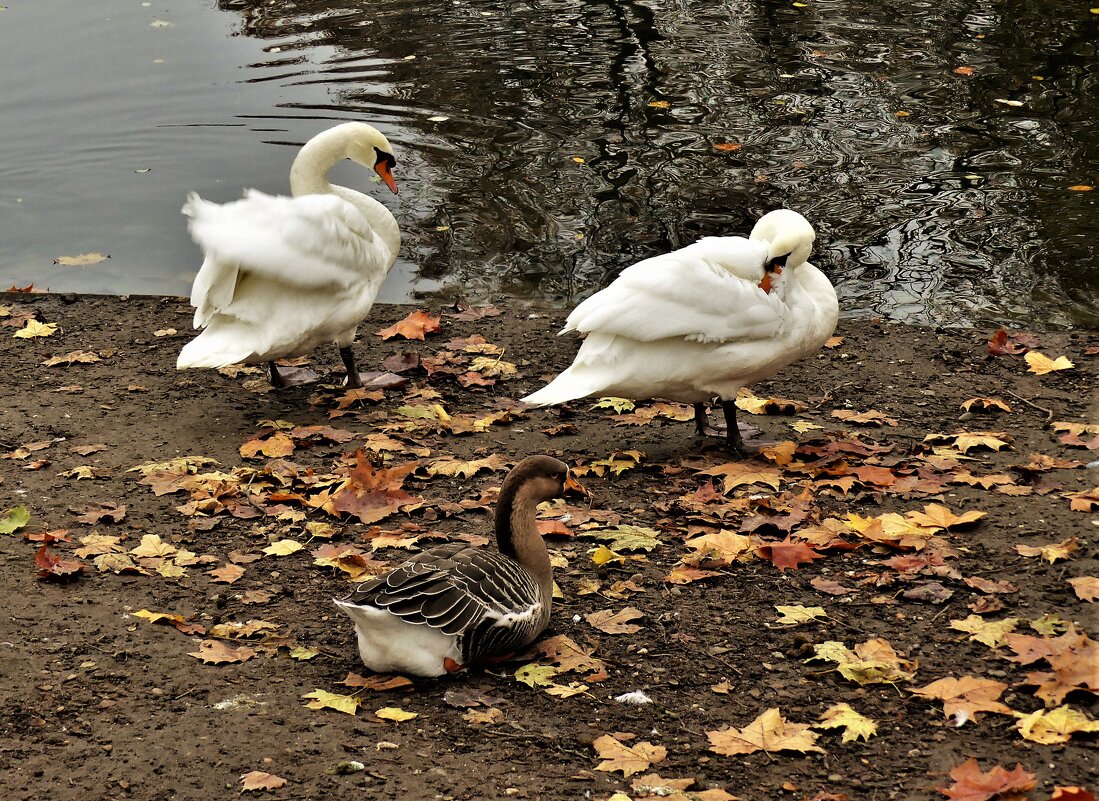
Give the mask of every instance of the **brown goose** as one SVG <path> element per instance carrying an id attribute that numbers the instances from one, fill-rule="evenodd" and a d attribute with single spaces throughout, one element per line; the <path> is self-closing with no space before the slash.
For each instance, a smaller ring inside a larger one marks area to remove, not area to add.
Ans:
<path id="1" fill-rule="evenodd" d="M 495 516 L 496 551 L 455 542 L 424 551 L 394 568 L 391 572 L 360 585 L 346 598 L 334 602 L 354 621 L 361 660 L 370 670 L 435 677 L 487 658 L 509 654 L 533 642 L 549 622 L 553 582 L 548 551 L 536 527 L 535 510 L 539 502 L 562 496 L 569 471 L 566 464 L 549 456 L 531 456 L 518 463 L 506 477 L 499 495 Z"/>

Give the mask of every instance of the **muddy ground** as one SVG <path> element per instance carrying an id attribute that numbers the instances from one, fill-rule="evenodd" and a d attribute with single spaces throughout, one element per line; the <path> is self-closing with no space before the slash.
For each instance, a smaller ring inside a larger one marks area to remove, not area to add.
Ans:
<path id="1" fill-rule="evenodd" d="M 667 751 L 651 771 L 694 782 L 691 792 L 724 790 L 743 799 L 934 799 L 952 767 L 975 755 L 983 768 L 1019 763 L 1038 777 L 1032 799 L 1048 799 L 1054 785 L 1099 785 L 1095 735 L 1076 735 L 1064 746 L 1023 741 L 1010 716 L 987 713 L 957 729 L 936 703 L 908 692 L 945 676 L 976 675 L 1010 684 L 1000 700 L 1021 713 L 1043 708 L 1026 676 L 1044 665 L 1019 665 L 948 624 L 981 611 L 988 620 L 1019 617 L 1018 631 L 1036 634 L 1027 623 L 1052 614 L 1096 634 L 1095 606 L 1077 597 L 1067 579 L 1099 573 L 1095 512 L 1072 510 L 1069 498 L 1099 484 L 1087 464 L 1097 452 L 1063 443 L 1046 422 L 1097 420 L 1095 332 L 1038 334 L 1043 353 L 1071 357 L 1076 369 L 1040 376 L 1028 373 L 1021 356 L 990 356 L 987 330 L 933 330 L 859 321 L 841 322 L 842 341 L 754 390 L 807 404 L 793 415 L 743 416 L 770 435 L 809 447 L 854 436 L 892 450 L 850 456 L 848 467 L 876 465 L 899 478 L 854 483 L 790 473 L 775 487 L 745 484 L 689 507 L 711 483 L 697 471 L 730 461 L 719 449 L 699 446 L 690 423 L 660 418 L 646 425 L 615 424 L 614 411 L 579 401 L 566 410 L 516 412 L 479 432 L 453 434 L 446 423 L 388 435 L 428 456 L 389 452 L 391 463 L 502 456 L 508 463 L 541 451 L 581 465 L 629 450 L 644 452 L 641 464 L 618 475 L 578 471 L 592 498 L 569 497 L 570 508 L 606 512 L 659 532 L 660 545 L 596 568 L 593 538 L 553 536 L 548 541 L 568 564 L 555 573 L 561 592 L 548 635 L 567 635 L 604 664 L 555 679 L 589 688 L 565 699 L 516 681 L 515 670 L 541 656 L 384 692 L 343 685 L 348 672 L 362 673 L 349 624 L 330 603 L 350 586 L 341 571 L 312 564 L 321 545 L 359 545 L 375 561 L 393 561 L 407 554 L 396 547 L 369 552 L 369 526 L 288 500 L 186 507 L 187 493 L 156 495 L 130 467 L 187 456 L 211 456 L 227 474 L 244 464 L 263 469 L 269 457 L 244 460 L 239 451 L 265 420 L 330 426 L 356 435 L 346 442 L 302 438 L 290 456 L 298 477 L 333 472 L 367 437 L 404 420 L 399 407 L 441 404 L 449 415 L 487 416 L 505 409 L 571 360 L 576 340 L 554 336 L 563 314 L 519 305 L 473 321 L 442 314 L 442 330 L 423 341 L 382 340 L 372 332 L 407 315 L 408 307 L 377 307 L 355 347 L 363 368 L 380 370 L 384 359 L 408 350 L 430 358 L 453 338 L 482 334 L 519 372 L 488 387 L 461 387 L 454 374 L 409 367 L 410 385 L 354 402 L 336 418 L 341 391 L 300 388 L 261 394 L 257 375 L 174 370 L 175 355 L 189 336 L 189 306 L 177 299 L 5 294 L 1 325 L 0 512 L 24 503 L 32 519 L 0 541 L 0 797 L 8 800 L 213 799 L 239 796 L 242 774 L 260 770 L 284 778 L 286 785 L 255 797 L 295 799 L 595 799 L 648 797 L 620 772 L 603 771 L 593 743 L 604 733 L 628 733 Z M 904 574 L 883 563 L 915 551 L 870 544 L 841 532 L 851 547 L 820 548 L 824 557 L 784 571 L 750 553 L 689 584 L 665 580 L 689 552 L 683 539 L 722 525 L 772 543 L 829 519 L 918 510 L 931 502 L 988 513 L 977 524 L 940 533 L 946 564 Z M 875 737 L 844 743 L 836 730 L 817 730 L 822 752 L 724 756 L 711 752 L 706 732 L 747 725 L 771 706 L 792 722 L 810 723 L 839 701 L 878 722 Z M 386 532 L 409 522 L 434 535 L 488 534 L 491 529 L 483 492 L 500 484 L 503 471 L 431 478 L 418 469 L 403 487 L 426 504 L 377 523 Z M 98 570 L 90 554 L 73 577 L 36 578 L 36 532 L 69 530 L 49 551 L 69 560 L 92 532 L 123 538 L 121 551 L 136 549 L 146 535 L 206 558 L 172 575 L 153 558 L 132 571 Z M 1011 443 L 997 453 L 977 445 L 959 462 L 973 475 L 1005 479 L 916 487 L 905 464 L 930 455 L 926 435 L 961 431 L 1007 432 Z M 913 680 L 859 685 L 812 657 L 814 645 L 833 639 L 852 647 L 873 637 L 886 638 L 915 672 Z M 279 627 L 231 644 L 256 651 L 248 661 L 210 665 L 190 655 L 204 637 L 133 616 L 139 610 L 176 614 L 207 630 L 221 622 L 263 620 Z M 636 633 L 608 635 L 584 619 L 594 611 L 640 609 Z M 302 696 L 319 689 L 361 698 L 357 715 L 306 707 Z M 1077 536 L 1080 548 L 1055 564 L 1016 553 L 1015 545 L 1047 545 Z M 796 626 L 776 625 L 776 605 L 823 606 L 829 618 Z M 960 404 L 973 397 L 1002 398 L 1013 410 L 963 419 Z M 833 410 L 879 411 L 898 423 L 868 428 L 832 417 Z M 76 519 L 93 503 L 126 505 L 124 517 L 87 524 Z M 12 338 L 29 312 L 59 329 L 48 338 Z M 45 366 L 41 362 L 77 351 L 93 352 L 101 361 Z M 986 593 L 964 582 L 975 577 L 1011 583 L 1016 591 Z M 472 723 L 466 703 L 502 710 L 495 723 Z M 1066 702 L 1096 718 L 1095 695 L 1077 689 Z M 287 538 L 307 546 L 286 556 L 264 555 L 261 549 Z M 236 561 L 245 571 L 233 584 L 219 582 L 209 572 Z M 419 714 L 401 724 L 374 716 L 386 706 Z M 1022 469 L 1034 453 L 1056 458 L 1053 469 Z M 309 539 L 309 522 L 334 523 L 331 538 Z M 639 689 L 654 703 L 634 706 L 613 699 Z M 335 372 L 336 354 L 314 353 L 312 366 Z M 812 586 L 833 579 L 852 592 L 834 596 Z M 291 659 L 291 645 L 319 652 L 309 659 Z"/>

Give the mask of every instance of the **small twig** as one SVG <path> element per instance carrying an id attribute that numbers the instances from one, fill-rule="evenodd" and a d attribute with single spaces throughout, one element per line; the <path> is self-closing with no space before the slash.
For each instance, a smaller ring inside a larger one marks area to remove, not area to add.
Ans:
<path id="1" fill-rule="evenodd" d="M 1043 424 L 1047 427 L 1053 419 L 1055 414 L 1053 410 L 1040 406 L 1029 400 L 1009 390 L 1004 390 L 1005 393 L 1026 404 L 1039 411 L 1046 413 L 1047 417 Z"/>

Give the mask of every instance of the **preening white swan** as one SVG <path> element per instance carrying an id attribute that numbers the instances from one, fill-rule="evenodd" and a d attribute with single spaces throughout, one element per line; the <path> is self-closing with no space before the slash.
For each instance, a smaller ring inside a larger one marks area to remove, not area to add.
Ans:
<path id="1" fill-rule="evenodd" d="M 395 161 L 389 141 L 377 130 L 366 123 L 349 122 L 334 127 L 308 140 L 295 159 L 290 172 L 291 197 L 269 195 L 247 189 L 244 199 L 225 204 L 212 203 L 191 192 L 181 212 L 188 217 L 190 234 L 206 256 L 192 286 L 191 303 L 195 308 L 194 327 L 205 329 L 181 350 L 176 368 L 217 368 L 238 362 L 270 364 L 272 384 L 303 383 L 310 378 L 291 378 L 278 372 L 274 359 L 306 354 L 323 343 L 336 342 L 346 369 L 348 387 L 362 386 L 351 349 L 358 324 L 367 316 L 400 247 L 400 232 L 395 218 L 381 203 L 363 194 L 328 182 L 327 172 L 345 157 L 376 171 L 392 192 L 398 191 L 392 172 Z"/>
<path id="2" fill-rule="evenodd" d="M 550 405 L 596 394 L 641 399 L 657 397 L 694 404 L 696 425 L 700 436 L 714 433 L 707 425 L 705 402 L 717 397 L 722 401 L 728 446 L 742 454 L 750 453 L 736 425 L 735 395 L 740 388 L 770 376 L 796 360 L 819 349 L 836 328 L 839 301 L 827 276 L 807 262 L 816 233 L 806 219 L 792 210 L 771 211 L 757 222 L 749 237 L 709 237 L 677 251 L 648 259 L 626 268 L 612 284 L 584 301 L 570 314 L 561 333 L 575 330 L 586 336 L 572 365 L 545 387 L 523 399 L 528 405 Z"/>
<path id="3" fill-rule="evenodd" d="M 550 620 L 553 584 L 549 553 L 537 527 L 536 508 L 541 501 L 562 496 L 568 476 L 567 464 L 548 456 L 531 456 L 518 463 L 506 477 L 499 494 L 495 516 L 496 549 L 476 548 L 462 542 L 441 545 L 418 554 L 383 575 L 360 585 L 347 599 L 334 601 L 354 622 L 361 660 L 372 671 L 436 676 L 488 658 L 513 653 L 533 642 Z"/>

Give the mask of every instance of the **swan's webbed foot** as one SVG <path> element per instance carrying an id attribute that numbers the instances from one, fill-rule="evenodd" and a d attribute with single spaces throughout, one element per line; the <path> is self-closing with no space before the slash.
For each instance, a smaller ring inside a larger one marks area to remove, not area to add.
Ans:
<path id="1" fill-rule="evenodd" d="M 705 403 L 693 403 L 694 413 L 694 419 L 697 433 L 699 437 L 707 438 L 725 438 L 727 435 L 727 426 L 720 424 L 711 424 L 709 421 Z"/>
<path id="2" fill-rule="evenodd" d="M 705 403 L 694 403 L 694 416 L 697 434 L 701 437 L 718 438 L 723 440 L 723 447 L 741 457 L 750 457 L 758 454 L 761 450 L 774 444 L 769 442 L 758 442 L 750 445 L 745 442 L 736 415 L 735 401 L 723 401 L 721 403 L 725 421 L 724 425 L 709 423 Z M 759 433 L 758 429 L 746 425 L 745 430 L 750 434 Z"/>
<path id="3" fill-rule="evenodd" d="M 268 365 L 270 373 L 269 378 L 274 387 L 281 388 L 304 385 L 317 382 L 320 378 L 312 369 L 300 367 L 284 367 L 280 370 L 274 361 L 270 361 Z"/>

